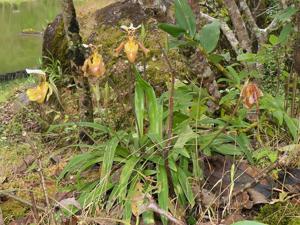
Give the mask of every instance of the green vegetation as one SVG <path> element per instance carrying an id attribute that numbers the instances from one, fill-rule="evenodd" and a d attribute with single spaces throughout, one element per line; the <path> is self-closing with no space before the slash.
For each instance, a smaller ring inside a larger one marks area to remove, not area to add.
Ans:
<path id="1" fill-rule="evenodd" d="M 229 6 L 237 3 L 233 0 L 214 2 L 212 17 L 202 16 L 207 12 L 194 12 L 188 0 L 175 0 L 170 12 L 175 19 L 175 24 L 153 22 L 152 18 L 143 22 L 139 36 L 137 27 L 127 26 L 125 35 L 117 27 L 99 23 L 98 27 L 92 29 L 93 44 L 85 48 L 85 67 L 76 66 L 71 62 L 72 68 L 65 68 L 70 64 L 63 62 L 67 53 L 75 54 L 80 46 L 74 46 L 62 36 L 63 24 L 58 26 L 53 57 L 43 69 L 47 76 L 41 75 L 36 87 L 30 89 L 34 96 L 32 103 L 23 107 L 11 117 L 4 117 L 0 143 L 0 155 L 11 146 L 11 152 L 4 157 L 3 161 L 19 164 L 18 156 L 32 154 L 34 159 L 21 174 L 26 176 L 3 182 L 5 191 L 13 189 L 12 194 L 33 202 L 32 196 L 36 196 L 38 206 L 45 205 L 46 211 L 39 209 L 41 224 L 62 224 L 74 218 L 80 223 L 92 224 L 108 222 L 114 224 L 169 224 L 190 225 L 206 223 L 241 225 L 292 225 L 299 224 L 300 209 L 295 202 L 299 201 L 297 179 L 292 179 L 299 172 L 295 165 L 299 163 L 300 124 L 299 119 L 299 80 L 292 66 L 293 47 L 298 37 L 294 30 L 297 25 L 294 19 L 298 9 L 293 4 L 286 7 L 271 7 L 271 1 L 263 2 L 268 14 L 262 14 L 257 23 L 266 26 L 276 24 L 276 28 L 264 29 L 254 28 L 245 7 L 241 11 L 248 29 L 236 25 L 234 13 Z M 9 196 L 0 205 L 6 221 L 11 221 L 24 216 L 33 206 L 27 202 L 23 208 Z M 15 88 L 26 93 L 28 80 L 1 84 L 0 105 L 9 106 Z M 249 31 L 249 42 L 242 43 L 238 34 Z M 11 179 L 10 166 L 2 174 L 0 165 L 0 177 Z M 29 185 L 31 195 L 21 189 L 29 180 L 35 183 Z M 118 25 L 129 25 L 130 20 L 126 16 L 119 21 Z M 250 10 L 258 10 L 259 6 L 243 1 Z M 197 17 L 210 19 L 198 26 Z M 86 112 L 93 112 L 93 120 L 87 120 Z M 41 88 L 41 84 L 51 85 L 51 88 Z M 58 192 L 64 193 L 64 197 L 57 198 Z M 114 50 L 120 45 L 123 51 Z M 83 104 L 90 99 L 92 104 Z M 82 38 L 90 41 L 91 36 Z M 239 45 L 235 45 L 234 37 Z"/>
<path id="2" fill-rule="evenodd" d="M 14 96 L 15 92 L 18 90 L 22 89 L 27 82 L 26 79 L 18 79 L 20 80 L 16 80 L 8 82 L 7 82 L 0 84 L 1 93 L 0 98 L 0 103 L 3 103 L 7 101 Z"/>

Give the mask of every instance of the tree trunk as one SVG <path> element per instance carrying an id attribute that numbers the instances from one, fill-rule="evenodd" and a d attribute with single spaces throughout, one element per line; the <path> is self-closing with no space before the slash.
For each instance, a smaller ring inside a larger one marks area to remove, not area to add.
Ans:
<path id="1" fill-rule="evenodd" d="M 79 25 L 77 21 L 75 8 L 74 5 L 73 0 L 62 0 L 62 11 L 64 26 L 65 31 L 69 44 L 68 42 L 69 48 L 69 54 L 70 60 L 71 60 L 78 66 L 82 66 L 84 62 L 85 59 L 83 54 L 80 50 L 80 46 L 82 43 L 82 39 L 79 33 L 80 30 Z"/>
<path id="2" fill-rule="evenodd" d="M 85 60 L 84 52 L 82 48 L 82 39 L 79 33 L 80 30 L 78 22 L 76 17 L 76 13 L 74 5 L 73 0 L 62 0 L 62 10 L 64 25 L 65 32 L 68 40 L 68 56 L 71 61 L 75 64 L 77 68 L 72 71 L 76 76 L 76 82 L 78 87 L 79 101 L 79 109 L 81 121 L 85 121 L 92 122 L 93 120 L 93 114 L 92 99 L 88 81 L 87 77 L 84 77 L 81 68 Z M 80 135 L 81 137 L 85 136 L 82 130 Z"/>

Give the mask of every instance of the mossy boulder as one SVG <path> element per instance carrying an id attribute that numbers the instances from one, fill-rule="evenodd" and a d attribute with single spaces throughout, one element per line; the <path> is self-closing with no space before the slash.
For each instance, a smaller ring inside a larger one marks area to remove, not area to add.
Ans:
<path id="1" fill-rule="evenodd" d="M 43 63 L 46 67 L 49 64 L 51 64 L 53 59 L 60 61 L 61 64 L 64 69 L 69 67 L 69 63 L 67 59 L 68 43 L 65 33 L 64 29 L 64 25 L 62 15 L 58 15 L 54 20 L 53 22 L 48 24 L 43 37 L 43 44 L 42 49 Z"/>
<path id="2" fill-rule="evenodd" d="M 278 203 L 274 204 L 266 205 L 260 209 L 260 211 L 256 219 L 266 224 L 273 225 L 273 224 L 284 225 L 300 225 L 300 217 L 299 219 L 300 213 L 300 206 L 296 204 L 288 203 L 290 202 L 286 202 L 284 203 Z"/>
<path id="3" fill-rule="evenodd" d="M 126 33 L 122 32 L 120 26 L 123 25 L 129 26 L 131 22 L 135 26 L 143 24 L 147 33 L 143 39 L 137 32 L 137 38 L 150 52 L 146 57 L 140 50 L 135 65 L 142 75 L 154 88 L 158 95 L 166 91 L 170 78 L 170 70 L 163 56 L 161 47 L 166 47 L 168 37 L 166 33 L 158 29 L 158 22 L 173 20 L 168 16 L 156 15 L 141 8 L 139 4 L 133 3 L 130 1 L 124 1 L 115 3 L 101 9 L 93 9 L 84 13 L 79 10 L 78 17 L 81 33 L 84 43 L 101 46 L 99 50 L 103 57 L 107 70 L 104 78 L 100 83 L 100 88 L 105 94 L 101 97 L 103 109 L 99 110 L 102 112 L 98 119 L 110 126 L 118 128 L 125 127 L 134 123 L 133 109 L 133 102 L 134 84 L 135 76 L 124 52 L 122 52 L 117 58 L 113 51 L 124 41 L 126 41 Z M 197 79 L 197 73 L 195 76 L 195 71 L 201 75 L 203 69 L 199 69 L 189 66 L 194 63 L 190 61 L 190 57 L 193 53 L 189 55 L 182 54 L 179 50 L 173 50 L 168 52 L 168 56 L 175 70 L 177 71 L 176 76 L 182 80 L 190 80 Z M 66 49 L 63 47 L 65 42 L 63 36 L 62 21 L 58 17 L 52 26 L 57 28 L 57 32 L 52 34 L 52 37 L 46 37 L 55 40 L 52 45 L 59 45 L 52 48 L 55 55 L 59 60 L 64 60 L 63 56 Z M 105 86 L 109 92 L 103 90 Z M 52 27 L 47 30 L 52 31 Z M 62 42 L 62 46 L 57 43 Z M 197 61 L 197 56 L 193 58 Z M 203 66 L 207 67 L 208 63 Z"/>

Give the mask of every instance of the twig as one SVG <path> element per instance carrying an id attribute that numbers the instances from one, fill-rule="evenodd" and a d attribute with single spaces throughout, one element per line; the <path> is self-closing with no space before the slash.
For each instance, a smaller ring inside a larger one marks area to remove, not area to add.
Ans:
<path id="1" fill-rule="evenodd" d="M 148 199 L 149 203 L 146 205 L 142 206 L 141 212 L 144 212 L 149 210 L 154 212 L 158 214 L 167 218 L 167 219 L 175 224 L 180 225 L 186 225 L 186 223 L 182 221 L 181 221 L 176 218 L 170 213 L 160 208 L 153 198 L 148 194 L 147 193 L 145 197 Z"/>
<path id="2" fill-rule="evenodd" d="M 271 32 L 278 29 L 278 22 L 277 18 L 273 19 L 273 20 L 267 27 L 263 29 L 259 28 L 255 20 L 247 3 L 245 0 L 240 0 L 240 6 L 242 11 L 244 11 L 246 18 L 246 19 L 250 26 L 256 37 L 259 42 L 259 46 L 260 45 L 264 44 L 267 40 L 267 35 Z"/>
<path id="3" fill-rule="evenodd" d="M 228 10 L 231 20 L 232 23 L 235 29 L 235 32 L 242 48 L 246 50 L 247 52 L 251 52 L 251 50 L 252 44 L 245 24 L 237 5 L 235 1 L 233 0 L 223 0 L 224 4 Z"/>
<path id="4" fill-rule="evenodd" d="M 259 1 L 256 6 L 254 10 L 253 9 L 253 14 L 256 16 L 259 9 L 262 3 L 262 0 L 259 0 Z"/>
<path id="5" fill-rule="evenodd" d="M 0 206 L 0 225 L 4 225 L 4 221 L 2 211 Z"/>
<path id="6" fill-rule="evenodd" d="M 259 28 L 254 18 L 246 1 L 244 0 L 240 0 L 240 7 L 242 11 L 244 11 L 246 17 L 245 17 L 251 28 L 252 32 L 254 32 L 254 33 L 256 37 L 259 42 L 259 46 L 260 45 L 266 42 L 267 32 L 264 30 Z"/>
<path id="7" fill-rule="evenodd" d="M 182 225 L 186 225 L 185 223 L 177 219 L 172 215 L 168 212 L 167 212 L 164 210 L 158 207 L 159 206 L 155 203 L 157 202 L 152 201 L 152 203 L 151 201 L 147 207 L 147 209 L 152 211 L 158 214 L 167 218 L 167 219 L 175 224 Z"/>
<path id="8" fill-rule="evenodd" d="M 161 42 L 158 42 L 161 50 L 169 68 L 171 75 L 171 86 L 169 92 L 169 115 L 168 120 L 167 137 L 167 141 L 166 146 L 163 151 L 165 162 L 166 170 L 168 178 L 168 182 L 170 186 L 170 195 L 175 198 L 175 191 L 172 179 L 171 171 L 169 165 L 169 152 L 171 148 L 172 143 L 172 139 L 173 133 L 172 134 L 173 124 L 174 104 L 174 96 L 175 76 L 176 72 L 174 68 L 172 66 L 165 50 L 160 43 Z"/>
<path id="9" fill-rule="evenodd" d="M 4 195 L 17 201 L 21 203 L 30 207 L 33 207 L 33 204 L 26 200 L 20 198 L 14 195 L 9 193 L 9 192 L 4 191 L 0 191 L 0 195 Z M 43 207 L 36 205 L 36 209 L 40 210 L 41 211 L 46 212 L 46 209 Z"/>
<path id="10" fill-rule="evenodd" d="M 47 206 L 47 207 L 50 211 L 51 206 L 50 203 L 48 196 L 47 190 L 46 188 L 45 179 L 43 174 L 42 165 L 40 158 L 38 158 L 38 172 L 41 180 L 41 184 L 43 191 Z"/>
<path id="11" fill-rule="evenodd" d="M 51 213 L 51 206 L 48 195 L 45 180 L 45 178 L 43 174 L 43 169 L 40 155 L 39 154 L 37 147 L 32 142 L 29 138 L 29 136 L 26 136 L 26 142 L 29 143 L 34 153 L 38 163 L 38 168 L 37 170 L 39 174 L 40 178 L 40 180 L 41 184 L 45 199 L 47 208 L 46 212 L 49 212 L 51 222 L 54 224 L 56 224 L 55 219 L 53 213 Z"/>
<path id="12" fill-rule="evenodd" d="M 32 207 L 33 214 L 36 221 L 37 223 L 39 220 L 39 216 L 37 208 L 36 201 L 34 197 L 34 195 L 32 191 L 30 191 L 29 194 L 31 199 Z"/>

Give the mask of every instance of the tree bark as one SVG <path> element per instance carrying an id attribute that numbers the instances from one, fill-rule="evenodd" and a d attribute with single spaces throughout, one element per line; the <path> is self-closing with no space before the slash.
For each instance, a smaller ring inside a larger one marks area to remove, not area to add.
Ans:
<path id="1" fill-rule="evenodd" d="M 69 48 L 69 54 L 70 60 L 71 60 L 78 66 L 82 66 L 85 60 L 84 56 L 80 50 L 80 46 L 82 43 L 82 39 L 79 33 L 80 31 L 79 25 L 76 17 L 76 13 L 74 5 L 73 0 L 62 0 L 62 11 L 64 26 L 65 31 L 69 44 L 68 42 Z"/>
<path id="2" fill-rule="evenodd" d="M 235 1 L 236 0 L 224 0 L 224 3 L 226 7 L 228 10 L 233 26 L 234 26 L 236 35 L 240 43 L 240 46 L 248 52 L 251 52 L 252 46 L 251 41 L 249 37 L 247 29 L 237 5 Z"/>
<path id="3" fill-rule="evenodd" d="M 68 51 L 68 56 L 71 61 L 76 65 L 76 69 L 72 71 L 76 76 L 76 80 L 78 88 L 79 96 L 79 108 L 81 121 L 85 121 L 92 122 L 93 120 L 93 112 L 92 99 L 90 90 L 89 85 L 88 78 L 83 76 L 83 72 L 81 71 L 81 67 L 84 63 L 85 59 L 84 52 L 82 48 L 82 39 L 79 33 L 80 31 L 79 25 L 76 17 L 76 13 L 74 5 L 73 0 L 62 0 L 62 10 L 64 26 L 65 31 L 68 41 L 69 50 Z M 81 137 L 85 136 L 83 131 L 81 131 L 80 134 Z"/>

